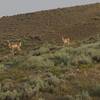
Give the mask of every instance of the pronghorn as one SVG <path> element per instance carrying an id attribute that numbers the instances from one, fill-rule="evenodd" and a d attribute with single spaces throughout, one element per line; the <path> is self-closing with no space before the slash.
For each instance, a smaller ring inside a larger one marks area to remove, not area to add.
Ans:
<path id="1" fill-rule="evenodd" d="M 20 51 L 21 51 L 21 42 L 10 42 L 8 39 L 7 41 L 9 49 L 12 49 L 10 50 L 14 53 L 15 50 Z"/>
<path id="2" fill-rule="evenodd" d="M 65 46 L 65 44 L 70 45 L 70 38 L 64 38 L 62 35 L 62 40 L 64 44 Z"/>
<path id="3" fill-rule="evenodd" d="M 70 40 L 72 40 L 68 37 L 65 37 L 62 35 L 61 35 L 64 47 L 66 45 L 70 45 Z"/>

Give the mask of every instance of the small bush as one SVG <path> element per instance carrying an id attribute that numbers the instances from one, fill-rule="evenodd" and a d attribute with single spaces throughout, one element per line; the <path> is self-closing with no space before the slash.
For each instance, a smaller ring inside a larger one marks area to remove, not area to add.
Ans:
<path id="1" fill-rule="evenodd" d="M 92 61 L 90 57 L 88 56 L 84 56 L 86 55 L 83 54 L 75 56 L 72 60 L 72 65 L 77 66 L 85 65 L 90 64 L 91 66 L 92 62 Z"/>
<path id="2" fill-rule="evenodd" d="M 22 66 L 26 67 L 27 68 L 41 68 L 39 69 L 43 68 L 47 67 L 45 68 L 50 67 L 54 66 L 54 64 L 51 60 L 47 59 L 43 58 L 45 57 L 39 56 L 32 56 L 28 57 L 28 59 L 24 62 L 23 62 Z"/>
<path id="3" fill-rule="evenodd" d="M 56 52 L 54 55 L 53 60 L 55 64 L 55 65 L 59 65 L 68 66 L 71 59 L 71 57 L 68 53 L 64 52 Z"/>
<path id="4" fill-rule="evenodd" d="M 89 54 L 90 56 L 95 63 L 100 63 L 100 50 L 98 49 L 90 49 L 86 52 L 88 52 L 88 56 Z"/>
<path id="5" fill-rule="evenodd" d="M 16 90 L 10 91 L 8 90 L 4 92 L 0 92 L 0 100 L 20 100 L 20 92 L 19 94 Z"/>
<path id="6" fill-rule="evenodd" d="M 96 84 L 96 86 L 92 88 L 92 90 L 90 92 L 92 96 L 96 96 L 100 97 L 100 84 Z"/>
<path id="7" fill-rule="evenodd" d="M 39 50 L 40 54 L 48 53 L 49 52 L 49 48 L 45 47 L 41 47 Z"/>
<path id="8" fill-rule="evenodd" d="M 1 63 L 0 64 L 0 71 L 3 71 L 5 69 L 5 65 Z"/>
<path id="9" fill-rule="evenodd" d="M 91 100 L 91 98 L 88 92 L 89 91 L 83 91 L 78 95 L 76 95 L 75 100 Z"/>

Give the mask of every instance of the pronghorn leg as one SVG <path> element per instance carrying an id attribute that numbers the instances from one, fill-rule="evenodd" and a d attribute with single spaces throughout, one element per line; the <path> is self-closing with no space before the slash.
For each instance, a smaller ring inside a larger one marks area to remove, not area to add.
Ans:
<path id="1" fill-rule="evenodd" d="M 70 45 L 70 41 L 68 41 L 68 45 Z"/>
<path id="2" fill-rule="evenodd" d="M 14 57 L 15 53 L 13 49 L 12 48 L 11 52 Z"/>
<path id="3" fill-rule="evenodd" d="M 64 42 L 63 47 L 65 47 L 66 46 Z"/>
<path id="4" fill-rule="evenodd" d="M 21 49 L 22 48 L 18 47 L 18 51 L 21 51 Z"/>

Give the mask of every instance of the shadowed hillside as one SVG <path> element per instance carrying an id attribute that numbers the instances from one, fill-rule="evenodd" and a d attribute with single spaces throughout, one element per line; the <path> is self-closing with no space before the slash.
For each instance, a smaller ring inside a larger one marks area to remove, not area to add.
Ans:
<path id="1" fill-rule="evenodd" d="M 66 8 L 60 8 L 53 10 L 44 11 L 32 13 L 16 15 L 14 16 L 5 16 L 0 19 L 0 40 L 1 38 L 3 39 L 7 38 L 8 39 L 14 38 L 18 39 L 20 36 L 20 38 L 24 36 L 28 36 L 33 39 L 34 35 L 38 35 L 42 37 L 42 40 L 51 41 L 57 40 L 56 42 L 60 43 L 60 38 L 58 34 L 58 32 L 60 32 L 66 36 L 69 36 L 74 39 L 79 39 L 90 36 L 95 34 L 99 34 L 100 32 L 100 3 L 97 4 L 93 4 L 89 5 L 72 7 Z"/>

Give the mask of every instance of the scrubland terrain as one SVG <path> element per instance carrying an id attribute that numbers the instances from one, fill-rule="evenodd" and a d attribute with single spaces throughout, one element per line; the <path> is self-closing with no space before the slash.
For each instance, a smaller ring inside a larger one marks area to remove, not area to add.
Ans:
<path id="1" fill-rule="evenodd" d="M 14 16 L 6 17 L 5 16 L 0 19 L 0 100 L 100 100 L 100 4 L 93 4 L 91 5 L 82 6 L 78 7 L 64 8 L 55 10 L 38 12 L 34 13 L 24 14 Z M 11 50 L 8 46 L 7 39 L 11 42 L 21 41 L 22 45 L 21 47 L 21 51 L 15 50 L 14 56 L 11 51 Z M 63 46 L 63 43 L 58 33 L 62 33 L 63 35 L 71 38 L 70 45 Z"/>

